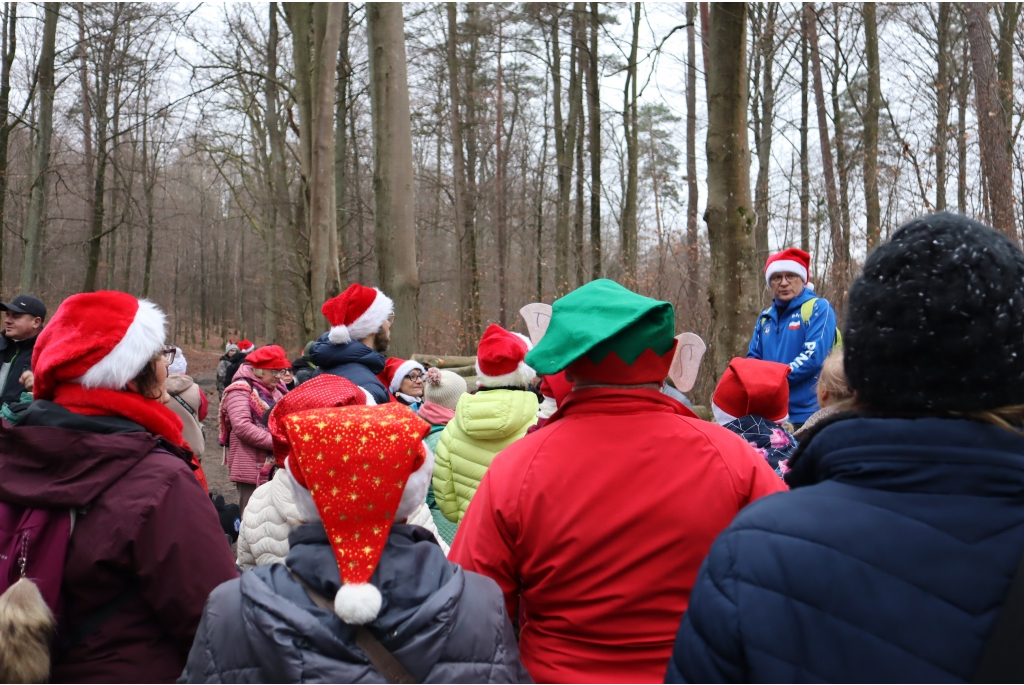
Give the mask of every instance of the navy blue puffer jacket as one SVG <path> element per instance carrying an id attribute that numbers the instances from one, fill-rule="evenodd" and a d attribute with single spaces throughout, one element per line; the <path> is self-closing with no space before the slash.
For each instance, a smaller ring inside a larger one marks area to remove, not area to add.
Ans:
<path id="1" fill-rule="evenodd" d="M 885 419 L 840 416 L 813 437 L 794 459 L 787 480 L 795 490 L 755 502 L 742 511 L 714 543 L 697 579 L 666 676 L 666 682 L 902 682 L 957 682 L 971 679 L 1024 549 L 1024 437 L 994 426 L 960 419 Z"/>
<path id="2" fill-rule="evenodd" d="M 314 344 L 309 355 L 310 361 L 319 368 L 316 375 L 320 373 L 327 373 L 346 378 L 356 385 L 363 388 L 372 395 L 377 404 L 385 404 L 391 400 L 387 389 L 376 376 L 384 370 L 385 357 L 359 341 L 354 341 L 340 345 L 332 344 L 326 332 Z"/>

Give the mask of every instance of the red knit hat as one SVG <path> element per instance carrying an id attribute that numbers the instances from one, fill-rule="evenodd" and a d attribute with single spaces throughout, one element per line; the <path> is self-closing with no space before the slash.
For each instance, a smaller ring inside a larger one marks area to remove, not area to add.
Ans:
<path id="1" fill-rule="evenodd" d="M 478 346 L 476 368 L 480 387 L 527 387 L 536 376 L 536 372 L 524 362 L 526 354 L 534 347 L 529 339 L 517 333 L 508 331 L 496 324 L 491 324 L 486 330 Z"/>
<path id="2" fill-rule="evenodd" d="M 312 410 L 289 415 L 283 421 L 291 451 L 287 466 L 297 486 L 296 504 L 303 498 L 311 497 L 332 546 L 343 583 L 334 599 L 335 612 L 346 623 L 360 625 L 373 621 L 380 612 L 382 598 L 379 590 L 370 583 L 411 476 L 425 464 L 427 455 L 422 440 L 431 427 L 402 404 L 390 403 L 371 407 L 354 406 Z"/>
<path id="3" fill-rule="evenodd" d="M 254 368 L 261 369 L 282 369 L 291 367 L 291 363 L 287 358 L 286 354 L 283 348 L 277 345 L 266 345 L 247 355 L 245 361 Z"/>
<path id="4" fill-rule="evenodd" d="M 253 351 L 254 347 L 253 343 L 247 339 L 243 339 L 237 343 L 240 352 L 244 354 Z"/>
<path id="5" fill-rule="evenodd" d="M 788 375 L 791 368 L 786 364 L 746 358 L 734 358 L 723 374 L 713 394 L 712 407 L 717 422 L 723 425 L 743 416 L 758 415 L 775 422 L 783 421 L 788 415 L 789 394 Z"/>
<path id="6" fill-rule="evenodd" d="M 165 340 L 165 316 L 157 306 L 148 300 L 141 300 L 129 294 L 115 291 L 100 291 L 74 295 L 64 300 L 50 322 L 39 335 L 33 351 L 32 366 L 34 377 L 33 395 L 37 399 L 52 400 L 58 385 L 70 382 L 80 384 L 83 388 L 124 389 L 163 348 Z"/>
<path id="7" fill-rule="evenodd" d="M 385 360 L 385 368 L 381 373 L 377 375 L 378 379 L 393 393 L 398 391 L 404 378 L 415 369 L 419 369 L 423 374 L 427 373 L 422 364 L 414 360 L 404 360 L 396 357 L 392 357 Z"/>
<path id="8" fill-rule="evenodd" d="M 394 311 L 393 301 L 376 288 L 370 288 L 354 283 L 339 295 L 325 302 L 320 312 L 328 319 L 332 327 L 329 333 L 330 342 L 337 345 L 345 344 L 353 340 L 360 340 L 377 332 Z"/>
<path id="9" fill-rule="evenodd" d="M 801 277 L 805 284 L 807 283 L 810 264 L 810 254 L 797 248 L 789 248 L 769 257 L 766 262 L 765 273 L 766 282 L 770 282 L 771 276 L 776 273 L 785 272 L 797 274 Z"/>
<path id="10" fill-rule="evenodd" d="M 283 423 L 284 417 L 307 410 L 366 404 L 366 393 L 349 380 L 336 375 L 323 373 L 301 384 L 278 401 L 271 411 L 267 424 L 273 440 L 273 451 L 276 463 L 283 468 L 290 449 Z"/>

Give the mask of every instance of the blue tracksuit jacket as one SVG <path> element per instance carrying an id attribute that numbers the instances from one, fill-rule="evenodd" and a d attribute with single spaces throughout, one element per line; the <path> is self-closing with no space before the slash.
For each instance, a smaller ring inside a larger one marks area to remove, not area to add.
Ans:
<path id="1" fill-rule="evenodd" d="M 815 386 L 823 364 L 834 344 L 836 333 L 836 315 L 830 304 L 821 297 L 816 301 L 808 324 L 803 323 L 800 310 L 802 304 L 817 296 L 807 287 L 788 304 L 773 303 L 759 315 L 746 357 L 788 364 L 791 369 L 788 379 L 790 391 L 789 404 L 790 421 L 798 424 L 804 422 L 819 409 L 815 391 Z"/>

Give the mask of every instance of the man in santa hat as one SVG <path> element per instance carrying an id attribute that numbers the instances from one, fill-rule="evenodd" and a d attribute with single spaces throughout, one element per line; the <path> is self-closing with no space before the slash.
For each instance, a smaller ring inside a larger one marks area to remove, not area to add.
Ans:
<path id="1" fill-rule="evenodd" d="M 815 295 L 808 281 L 810 254 L 795 248 L 790 248 L 770 256 L 766 262 L 765 277 L 774 299 L 773 303 L 759 315 L 746 357 L 787 364 L 791 370 L 788 377 L 789 389 L 789 417 L 795 428 L 799 429 L 819 408 L 815 391 L 815 386 L 825 360 L 833 347 L 841 344 L 834 310 L 826 300 Z"/>
<path id="2" fill-rule="evenodd" d="M 699 419 L 683 405 L 660 391 L 676 351 L 673 305 L 638 295 L 611 281 L 600 278 L 555 301 L 549 329 L 523 360 L 535 372 L 549 377 L 564 370 L 573 387 L 543 429 L 515 441 L 494 457 L 465 512 L 449 556 L 453 562 L 494 579 L 503 590 L 509 615 L 520 618 L 519 646 L 523 662 L 536 682 L 661 682 L 698 570 L 714 539 L 750 501 L 786 488 L 765 460 L 735 433 Z"/>
<path id="3" fill-rule="evenodd" d="M 390 344 L 390 329 L 394 315 L 394 302 L 378 289 L 352 284 L 342 293 L 324 303 L 321 311 L 332 327 L 313 344 L 309 356 L 310 362 L 319 368 L 317 373 L 328 373 L 346 378 L 369 393 L 375 403 L 384 404 L 392 400 L 389 391 L 377 376 L 384 371 L 386 359 L 384 355 Z"/>

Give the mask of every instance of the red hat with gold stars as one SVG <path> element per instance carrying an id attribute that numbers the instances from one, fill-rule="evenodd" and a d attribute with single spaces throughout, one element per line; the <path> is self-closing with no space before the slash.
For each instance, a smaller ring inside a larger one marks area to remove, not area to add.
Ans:
<path id="1" fill-rule="evenodd" d="M 320 516 L 337 561 L 343 583 L 334 600 L 336 614 L 346 623 L 360 625 L 373 621 L 379 613 L 382 600 L 380 591 L 369 582 L 378 563 L 410 476 L 424 464 L 427 455 L 422 440 L 431 427 L 403 404 L 390 403 L 376 406 L 352 406 L 309 410 L 284 417 L 283 422 L 291 449 L 286 465 L 296 485 L 308 491 Z M 297 502 L 306 493 L 296 492 Z"/>

